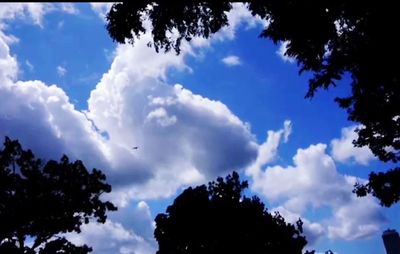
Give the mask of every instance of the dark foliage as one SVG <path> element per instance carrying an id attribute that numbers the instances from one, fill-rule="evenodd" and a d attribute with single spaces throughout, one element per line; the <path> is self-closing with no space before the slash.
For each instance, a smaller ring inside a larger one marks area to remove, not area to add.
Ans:
<path id="1" fill-rule="evenodd" d="M 380 200 L 382 206 L 389 207 L 400 200 L 400 168 L 394 168 L 384 173 L 380 172 L 379 173 L 371 172 L 369 176 L 369 182 L 365 185 L 360 184 L 356 184 L 354 192 L 359 196 L 365 196 L 369 193 L 376 197 Z"/>
<path id="2" fill-rule="evenodd" d="M 70 162 L 67 156 L 63 156 L 59 162 L 51 160 L 44 164 L 40 159 L 36 159 L 31 150 L 23 150 L 18 141 L 6 137 L 3 150 L 0 150 L 0 253 L 33 254 L 52 254 L 56 253 L 65 254 L 82 254 L 90 252 L 91 248 L 87 246 L 76 246 L 69 242 L 58 234 L 70 232 L 80 232 L 81 225 L 95 218 L 99 222 L 104 223 L 106 219 L 106 212 L 116 210 L 115 206 L 110 202 L 104 202 L 100 200 L 101 194 L 111 192 L 111 186 L 107 184 L 105 175 L 99 170 L 94 169 L 89 173 L 81 161 Z M 27 239 L 34 241 L 30 246 L 26 244 Z"/>
<path id="3" fill-rule="evenodd" d="M 238 173 L 234 172 L 225 179 L 220 178 L 206 185 L 186 189 L 177 197 L 172 205 L 167 208 L 166 213 L 158 214 L 155 220 L 156 226 L 154 234 L 159 246 L 158 254 L 165 254 L 169 253 L 184 254 L 205 253 L 209 254 L 230 253 L 293 253 L 301 253 L 307 242 L 302 233 L 302 222 L 300 218 L 295 225 L 287 223 L 279 213 L 272 214 L 268 213 L 262 202 L 256 196 L 249 198 L 242 195 L 243 190 L 248 187 L 247 182 L 240 182 Z"/>
<path id="4" fill-rule="evenodd" d="M 261 32 L 260 37 L 269 38 L 275 43 L 288 40 L 287 55 L 295 58 L 300 68 L 300 73 L 307 71 L 314 75 L 309 82 L 309 90 L 306 97 L 313 97 L 315 92 L 321 88 L 327 89 L 332 86 L 347 72 L 351 75 L 352 93 L 346 98 L 335 98 L 339 105 L 347 111 L 349 120 L 360 123 L 363 127 L 357 130 L 359 137 L 353 143 L 357 147 L 368 146 L 379 159 L 385 162 L 390 161 L 396 163 L 400 160 L 400 79 L 399 65 L 394 63 L 400 56 L 400 38 L 396 32 L 399 28 L 400 18 L 396 2 L 386 0 L 379 2 L 374 1 L 322 0 L 291 1 L 287 0 L 256 0 L 246 3 L 251 13 L 269 21 L 269 25 Z M 216 1 L 205 2 L 176 0 L 172 1 L 142 1 L 115 3 L 107 16 L 107 29 L 111 37 L 117 42 L 124 43 L 126 38 L 133 44 L 134 37 L 145 31 L 143 24 L 144 17 L 148 16 L 152 24 L 153 43 L 157 53 L 161 47 L 167 51 L 174 49 L 178 54 L 182 38 L 189 41 L 195 36 L 208 37 L 228 24 L 225 12 L 232 8 L 230 2 Z M 371 184 L 366 188 L 367 192 L 374 192 L 375 185 Z M 178 37 L 171 37 L 170 32 L 177 28 Z"/>

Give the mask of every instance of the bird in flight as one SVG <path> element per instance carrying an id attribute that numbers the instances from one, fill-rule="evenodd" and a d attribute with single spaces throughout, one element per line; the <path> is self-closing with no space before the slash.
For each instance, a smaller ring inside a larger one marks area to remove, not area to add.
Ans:
<path id="1" fill-rule="evenodd" d="M 140 147 L 136 146 L 131 148 L 135 150 L 139 148 Z"/>

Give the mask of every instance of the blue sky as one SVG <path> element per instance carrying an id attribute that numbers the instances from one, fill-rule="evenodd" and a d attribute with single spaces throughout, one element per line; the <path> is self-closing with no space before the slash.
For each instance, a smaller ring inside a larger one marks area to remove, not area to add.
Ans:
<path id="1" fill-rule="evenodd" d="M 259 195 L 271 211 L 280 211 L 288 221 L 295 221 L 300 216 L 305 221 L 305 232 L 311 244 L 306 249 L 315 249 L 320 252 L 331 249 L 338 253 L 385 254 L 381 238 L 382 231 L 387 228 L 400 228 L 398 219 L 399 207 L 381 208 L 375 199 L 370 197 L 358 199 L 351 192 L 354 181 L 364 181 L 371 169 L 384 169 L 388 167 L 375 160 L 368 148 L 352 148 L 351 141 L 355 138 L 354 123 L 347 121 L 346 113 L 333 102 L 334 97 L 349 94 L 348 78 L 344 78 L 335 89 L 318 92 L 312 100 L 304 99 L 309 73 L 299 77 L 297 64 L 281 55 L 285 48 L 257 36 L 265 23 L 252 17 L 238 4 L 229 15 L 231 25 L 208 40 L 196 39 L 190 44 L 184 44 L 181 54 L 158 54 L 146 46 L 150 35 L 144 35 L 133 45 L 117 45 L 108 37 L 103 16 L 109 5 L 101 4 L 0 4 L 0 134 L 19 139 L 23 146 L 31 148 L 39 157 L 58 158 L 64 153 L 75 159 L 82 159 L 88 166 L 102 168 L 113 186 L 113 193 L 109 196 L 120 208 L 105 225 L 90 224 L 84 228 L 82 234 L 68 236 L 72 241 L 92 245 L 95 253 L 154 253 L 158 246 L 152 237 L 153 225 L 152 220 L 158 212 L 163 212 L 181 190 L 188 186 L 201 184 L 237 169 L 250 184 L 248 195 Z M 139 150 L 132 150 L 132 146 L 139 146 Z"/>

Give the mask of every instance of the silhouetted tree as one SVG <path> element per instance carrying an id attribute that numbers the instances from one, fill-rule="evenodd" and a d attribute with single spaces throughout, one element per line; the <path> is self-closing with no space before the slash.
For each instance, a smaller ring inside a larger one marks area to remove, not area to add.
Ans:
<path id="1" fill-rule="evenodd" d="M 195 254 L 205 253 L 209 254 L 232 253 L 283 253 L 300 254 L 307 242 L 302 233 L 302 222 L 299 218 L 295 226 L 285 222 L 283 217 L 278 213 L 270 214 L 257 196 L 249 198 L 242 195 L 243 190 L 248 186 L 247 182 L 241 182 L 238 173 L 234 172 L 225 179 L 220 178 L 208 184 L 184 190 L 167 209 L 165 213 L 158 214 L 155 220 L 156 226 L 154 234 L 159 246 L 158 254 L 172 253 L 179 254 Z"/>
<path id="2" fill-rule="evenodd" d="M 115 206 L 110 202 L 104 202 L 100 200 L 101 194 L 110 192 L 112 187 L 105 182 L 106 177 L 100 170 L 94 169 L 89 173 L 81 161 L 70 162 L 65 154 L 59 162 L 51 160 L 44 164 L 40 159 L 36 159 L 31 150 L 23 150 L 21 146 L 17 140 L 11 140 L 6 136 L 3 150 L 0 150 L 0 253 L 14 254 L 52 254 L 56 253 L 65 254 L 86 254 L 92 250 L 87 246 L 75 246 L 59 234 L 70 232 L 80 232 L 80 225 L 89 223 L 90 219 L 95 219 L 99 222 L 104 223 L 106 219 L 106 212 L 116 210 Z"/>
<path id="3" fill-rule="evenodd" d="M 260 37 L 271 39 L 275 43 L 288 41 L 286 55 L 295 58 L 300 68 L 300 72 L 309 71 L 314 75 L 309 81 L 309 90 L 305 97 L 311 98 L 318 89 L 331 87 L 347 73 L 351 74 L 352 93 L 349 97 L 335 99 L 339 106 L 347 110 L 349 120 L 361 123 L 363 127 L 357 129 L 358 139 L 353 142 L 356 147 L 368 146 L 379 159 L 385 162 L 390 161 L 396 163 L 400 160 L 400 78 L 399 66 L 392 60 L 400 58 L 400 38 L 396 32 L 399 28 L 400 18 L 396 2 L 385 0 L 380 2 L 372 1 L 320 0 L 295 1 L 287 0 L 254 0 L 247 3 L 248 8 L 254 16 L 256 15 L 268 21 L 269 25 L 261 32 Z M 114 4 L 107 16 L 107 29 L 113 40 L 124 44 L 126 39 L 131 43 L 146 30 L 142 23 L 147 15 L 152 25 L 153 42 L 148 45 L 154 45 L 157 52 L 162 48 L 166 51 L 173 49 L 179 54 L 182 39 L 189 41 L 196 36 L 207 38 L 228 24 L 226 13 L 232 8 L 231 2 L 221 1 L 150 1 L 138 0 Z M 371 184 L 362 189 L 367 192 L 371 192 L 378 198 L 376 187 L 383 188 L 372 183 L 370 178 Z M 396 202 L 400 197 L 400 192 L 391 193 Z M 177 32 L 177 36 L 170 36 L 174 28 Z M 400 172 L 399 167 L 392 170 Z M 390 203 L 382 201 L 385 205 Z"/>
<path id="4" fill-rule="evenodd" d="M 384 173 L 380 172 L 379 173 L 371 172 L 369 175 L 369 182 L 365 185 L 357 183 L 354 192 L 359 196 L 365 196 L 369 193 L 378 198 L 383 206 L 389 207 L 393 204 L 398 202 L 400 199 L 400 168 L 395 168 Z"/>

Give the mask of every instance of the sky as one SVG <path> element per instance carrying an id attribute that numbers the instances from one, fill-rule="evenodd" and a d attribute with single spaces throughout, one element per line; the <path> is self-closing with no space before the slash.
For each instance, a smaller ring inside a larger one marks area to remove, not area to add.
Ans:
<path id="1" fill-rule="evenodd" d="M 388 228 L 400 229 L 398 218 L 399 205 L 383 209 L 373 197 L 357 198 L 352 192 L 354 182 L 365 182 L 371 169 L 382 170 L 389 168 L 377 160 L 368 148 L 354 148 L 351 142 L 356 136 L 357 123 L 348 121 L 346 113 L 333 101 L 335 97 L 349 94 L 349 79 L 345 76 L 337 87 L 328 91 L 319 91 L 313 99 L 304 99 L 310 74 L 297 75 L 299 69 L 294 60 L 284 55 L 286 43 L 274 45 L 271 41 L 257 37 L 267 22 L 251 16 L 241 4 L 236 4 L 228 15 L 230 25 L 208 39 L 196 38 L 189 43 L 183 43 L 181 54 L 156 52 L 147 46 L 152 37 L 145 33 L 132 45 L 114 43 L 107 34 L 104 16 L 111 4 L 1 3 L 0 8 L 0 136 L 18 139 L 24 148 L 32 149 L 38 158 L 57 159 L 66 154 L 72 159 L 81 159 L 88 168 L 100 168 L 105 174 L 114 191 L 105 198 L 113 201 L 120 209 L 109 214 L 109 220 L 104 224 L 91 223 L 83 227 L 81 234 L 67 234 L 68 239 L 77 244 L 87 244 L 93 247 L 95 254 L 128 253 L 144 254 L 155 253 L 158 243 L 153 239 L 154 217 L 163 212 L 179 193 L 187 187 L 200 185 L 236 170 L 250 184 L 246 195 L 258 195 L 271 211 L 279 211 L 289 223 L 302 218 L 308 243 L 306 250 L 315 249 L 319 254 L 329 249 L 337 253 L 385 254 L 381 237 L 382 231 Z"/>

